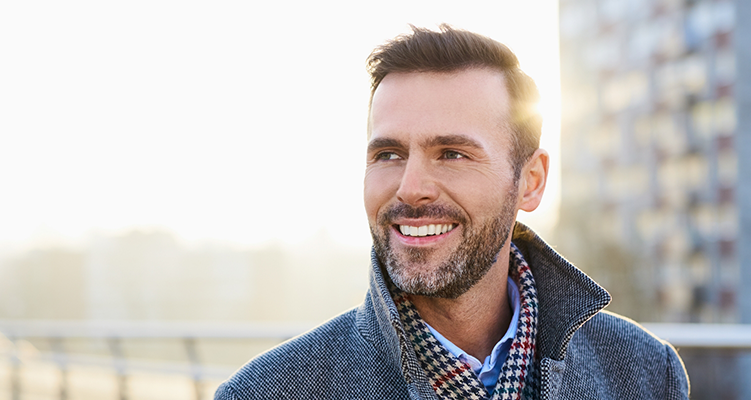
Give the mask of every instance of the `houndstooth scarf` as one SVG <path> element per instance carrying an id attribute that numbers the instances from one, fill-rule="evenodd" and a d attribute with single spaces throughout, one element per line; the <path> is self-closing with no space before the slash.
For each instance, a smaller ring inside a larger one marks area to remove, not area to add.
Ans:
<path id="1" fill-rule="evenodd" d="M 469 366 L 450 353 L 432 334 L 410 301 L 407 294 L 392 286 L 392 295 L 398 310 L 407 335 L 413 346 L 419 361 L 439 399 L 488 399 L 496 400 L 505 399 L 538 399 L 539 371 L 536 367 L 535 352 L 535 341 L 538 309 L 537 294 L 534 279 L 530 269 L 519 250 L 511 243 L 509 274 L 520 289 L 521 305 L 517 330 L 493 392 L 490 395 L 479 379 Z"/>

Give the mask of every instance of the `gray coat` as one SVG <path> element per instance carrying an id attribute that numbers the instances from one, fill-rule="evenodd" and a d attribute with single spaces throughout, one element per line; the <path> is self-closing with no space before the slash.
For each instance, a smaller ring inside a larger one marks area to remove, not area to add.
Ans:
<path id="1" fill-rule="evenodd" d="M 512 240 L 521 251 L 531 268 L 537 285 L 539 302 L 537 351 L 541 357 L 541 399 L 688 399 L 689 385 L 684 366 L 672 346 L 654 336 L 632 321 L 602 310 L 611 300 L 607 292 L 557 253 L 527 227 L 517 222 Z M 362 305 L 338 316 L 311 331 L 290 340 L 251 360 L 218 388 L 214 400 L 270 399 L 436 399 L 410 344 L 403 339 L 403 330 L 397 310 L 390 296 L 377 261 L 373 256 L 369 290 Z"/>

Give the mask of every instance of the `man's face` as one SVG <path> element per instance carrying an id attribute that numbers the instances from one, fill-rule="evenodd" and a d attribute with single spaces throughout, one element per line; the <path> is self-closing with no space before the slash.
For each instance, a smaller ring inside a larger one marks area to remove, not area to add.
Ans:
<path id="1" fill-rule="evenodd" d="M 486 69 L 469 69 L 451 73 L 393 73 L 386 76 L 374 94 L 370 118 L 370 138 L 364 187 L 365 205 L 377 255 L 394 283 L 406 293 L 455 299 L 477 283 L 494 264 L 515 220 L 519 196 L 511 162 L 511 138 L 505 124 L 509 99 L 502 73 Z"/>

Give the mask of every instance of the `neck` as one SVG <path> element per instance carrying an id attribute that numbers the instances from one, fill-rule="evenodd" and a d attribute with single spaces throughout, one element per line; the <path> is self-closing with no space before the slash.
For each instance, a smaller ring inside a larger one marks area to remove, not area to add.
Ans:
<path id="1" fill-rule="evenodd" d="M 417 295 L 410 295 L 410 299 L 424 321 L 434 328 L 455 345 L 482 362 L 491 353 L 494 346 L 503 336 L 507 330 L 512 316 L 507 293 L 507 281 L 509 261 L 508 245 L 503 248 L 496 262 L 482 279 L 466 293 L 455 299 L 436 298 Z"/>

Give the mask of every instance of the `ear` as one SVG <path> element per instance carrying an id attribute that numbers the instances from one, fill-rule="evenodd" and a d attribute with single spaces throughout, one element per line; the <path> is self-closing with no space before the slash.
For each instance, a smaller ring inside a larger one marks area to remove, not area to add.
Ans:
<path id="1" fill-rule="evenodd" d="M 519 192 L 520 198 L 517 208 L 527 212 L 535 210 L 540 204 L 546 186 L 549 164 L 549 154 L 543 149 L 537 149 L 524 166 L 519 179 Z"/>

